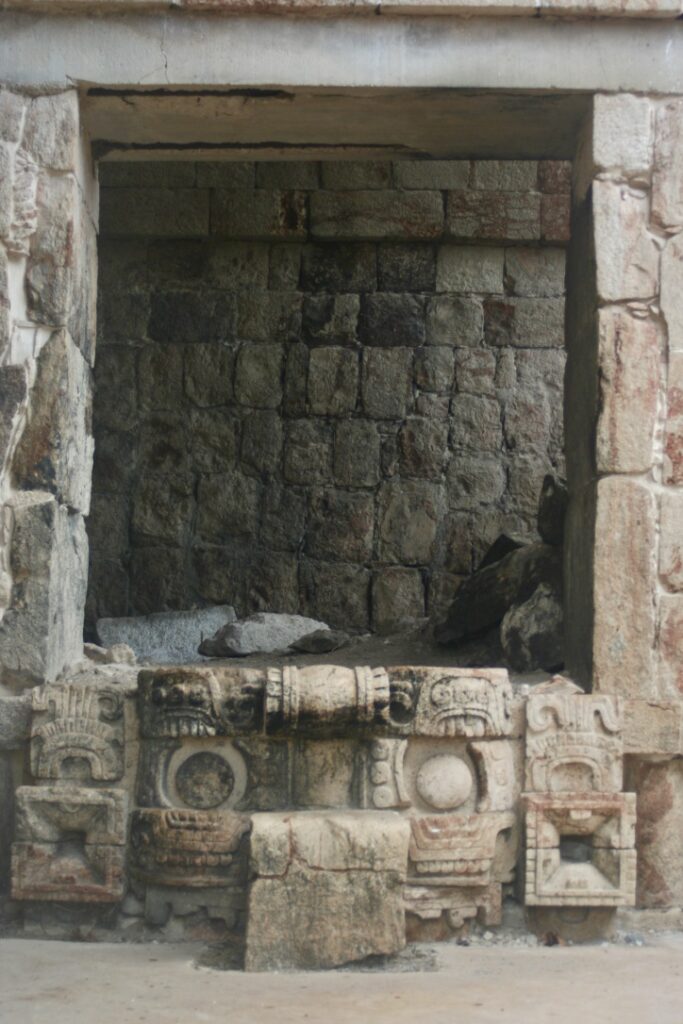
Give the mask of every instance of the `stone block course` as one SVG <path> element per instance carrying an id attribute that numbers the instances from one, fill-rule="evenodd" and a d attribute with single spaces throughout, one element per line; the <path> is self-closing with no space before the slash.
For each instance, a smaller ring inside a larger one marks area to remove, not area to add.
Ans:
<path id="1" fill-rule="evenodd" d="M 214 189 L 211 194 L 211 233 L 216 235 L 247 239 L 270 238 L 304 238 L 307 232 L 308 222 L 305 193 L 293 190 L 263 189 Z"/>
<path id="2" fill-rule="evenodd" d="M 311 230 L 314 237 L 334 239 L 429 239 L 441 237 L 444 221 L 443 202 L 441 193 L 437 191 L 417 191 L 405 193 L 397 190 L 375 191 L 324 191 L 312 193 L 310 203 Z"/>
<path id="3" fill-rule="evenodd" d="M 113 190 L 103 189 L 100 204 L 100 229 L 109 236 L 146 236 L 174 238 L 203 237 L 209 232 L 209 192 L 190 188 L 162 189 L 151 187 L 147 188 L 131 188 L 127 190 L 125 204 L 121 204 L 121 197 Z"/>
<path id="4" fill-rule="evenodd" d="M 540 194 L 532 192 L 483 191 L 479 192 L 460 190 L 448 193 L 446 229 L 450 236 L 465 239 L 471 239 L 523 241 L 540 239 Z"/>

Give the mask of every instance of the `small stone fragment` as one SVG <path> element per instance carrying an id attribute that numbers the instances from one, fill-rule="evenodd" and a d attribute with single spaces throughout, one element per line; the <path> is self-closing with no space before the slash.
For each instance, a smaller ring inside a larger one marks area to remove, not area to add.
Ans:
<path id="1" fill-rule="evenodd" d="M 303 653 L 316 654 L 328 653 L 347 645 L 350 640 L 349 634 L 341 630 L 318 629 L 302 637 L 289 646 L 292 650 Z"/>

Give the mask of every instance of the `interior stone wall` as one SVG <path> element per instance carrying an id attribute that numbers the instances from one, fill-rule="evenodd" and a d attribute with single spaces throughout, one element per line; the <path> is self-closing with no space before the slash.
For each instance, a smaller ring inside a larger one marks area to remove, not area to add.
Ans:
<path id="1" fill-rule="evenodd" d="M 89 617 L 143 613 L 215 602 L 232 602 L 240 613 L 262 610 L 304 612 L 351 629 L 380 629 L 438 612 L 501 531 L 531 540 L 540 483 L 546 471 L 562 471 L 563 294 L 570 165 L 548 162 L 407 161 L 403 162 L 102 164 L 99 329 L 94 420 L 96 443 L 91 540 Z"/>

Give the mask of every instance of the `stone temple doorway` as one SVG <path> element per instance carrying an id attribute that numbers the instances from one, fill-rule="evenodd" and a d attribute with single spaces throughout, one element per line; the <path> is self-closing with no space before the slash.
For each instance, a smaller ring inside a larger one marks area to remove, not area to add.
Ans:
<path id="1" fill-rule="evenodd" d="M 505 896 L 534 908 L 613 908 L 634 903 L 636 888 L 635 838 L 636 794 L 652 768 L 642 758 L 670 753 L 678 741 L 647 701 L 677 693 L 675 512 L 679 451 L 674 357 L 664 324 L 679 256 L 668 236 L 677 215 L 663 167 L 676 146 L 677 105 L 640 97 L 287 90 L 149 91 L 137 88 L 10 100 L 19 110 L 7 307 L 15 320 L 7 365 L 7 606 L 0 630 L 4 683 L 20 703 L 30 741 L 30 772 L 19 771 L 12 874 L 14 898 L 49 921 L 51 903 L 65 904 L 70 928 L 86 906 L 110 905 L 115 929 L 129 915 L 137 928 L 246 939 L 247 967 L 324 966 L 400 948 L 407 935 L 451 935 L 473 918 L 495 925 Z M 520 556 L 488 550 L 500 533 L 536 542 L 538 493 L 549 470 L 568 479 L 568 509 L 553 563 L 564 565 L 564 678 L 517 685 L 498 664 L 410 657 L 401 665 L 374 654 L 157 667 L 80 663 L 84 614 L 91 632 L 100 618 L 229 602 L 238 611 L 301 611 L 351 632 L 383 634 L 447 612 L 470 571 Z M 98 350 L 94 357 L 95 210 L 100 203 Z M 629 134 L 651 140 L 626 160 L 619 140 Z M 91 505 L 91 368 L 94 364 L 94 470 Z"/>

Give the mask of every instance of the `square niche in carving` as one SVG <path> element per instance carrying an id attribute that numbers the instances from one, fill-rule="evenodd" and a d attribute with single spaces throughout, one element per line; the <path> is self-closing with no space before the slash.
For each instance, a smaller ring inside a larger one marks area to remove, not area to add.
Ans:
<path id="1" fill-rule="evenodd" d="M 525 901 L 527 905 L 552 906 L 610 906 L 633 905 L 635 901 L 636 862 L 635 839 L 635 793 L 579 795 L 527 794 L 526 799 L 526 832 L 527 836 Z"/>
<path id="2" fill-rule="evenodd" d="M 121 790 L 90 789 L 73 786 L 21 787 L 17 792 L 16 842 L 12 846 L 12 894 L 15 899 L 40 900 L 56 900 L 68 902 L 115 902 L 123 897 L 126 830 L 126 793 Z"/>

